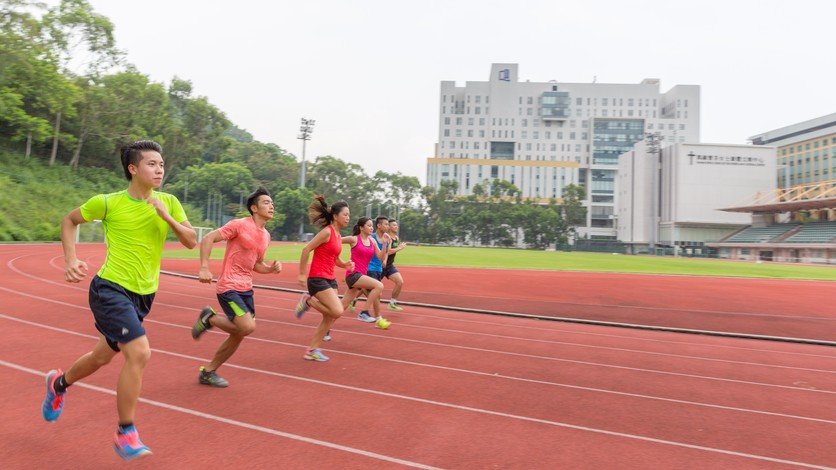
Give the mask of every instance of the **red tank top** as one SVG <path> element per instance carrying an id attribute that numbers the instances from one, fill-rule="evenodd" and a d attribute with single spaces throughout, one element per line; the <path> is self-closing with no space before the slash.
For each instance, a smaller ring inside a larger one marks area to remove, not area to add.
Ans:
<path id="1" fill-rule="evenodd" d="M 327 242 L 315 248 L 308 276 L 310 278 L 322 278 L 331 280 L 335 280 L 334 270 L 336 258 L 340 255 L 342 248 L 341 238 L 338 232 L 334 229 L 332 225 L 329 225 L 330 237 Z"/>

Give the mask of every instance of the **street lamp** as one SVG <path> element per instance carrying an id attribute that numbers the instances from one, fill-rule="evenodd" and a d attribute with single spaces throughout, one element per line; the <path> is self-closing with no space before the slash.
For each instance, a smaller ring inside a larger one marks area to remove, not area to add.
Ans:
<path id="1" fill-rule="evenodd" d="M 297 138 L 303 141 L 302 154 L 302 158 L 300 168 L 300 188 L 304 190 L 306 182 L 306 162 L 305 158 L 306 142 L 311 139 L 311 136 L 315 122 L 315 120 L 311 119 L 301 118 L 300 133 Z M 305 215 L 303 214 L 300 224 L 299 231 L 299 240 L 302 241 Z"/>

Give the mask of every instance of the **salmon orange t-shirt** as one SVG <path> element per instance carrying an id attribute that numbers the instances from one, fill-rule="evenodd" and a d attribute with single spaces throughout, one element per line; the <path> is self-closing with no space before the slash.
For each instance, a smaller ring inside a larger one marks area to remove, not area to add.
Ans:
<path id="1" fill-rule="evenodd" d="M 252 274 L 254 265 L 263 259 L 270 242 L 270 234 L 266 229 L 258 227 L 251 216 L 230 221 L 218 230 L 220 234 L 227 242 L 221 274 L 218 279 L 216 290 L 219 294 L 230 290 L 245 292 L 252 289 Z"/>

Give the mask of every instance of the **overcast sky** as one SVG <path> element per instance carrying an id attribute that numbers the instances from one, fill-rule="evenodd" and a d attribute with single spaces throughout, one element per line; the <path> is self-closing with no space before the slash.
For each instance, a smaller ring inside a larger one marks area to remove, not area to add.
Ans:
<path id="1" fill-rule="evenodd" d="M 193 81 L 195 93 L 206 97 L 260 141 L 272 142 L 299 156 L 302 142 L 296 139 L 301 116 L 317 120 L 306 156 L 331 155 L 362 165 L 370 175 L 379 169 L 416 176 L 425 183 L 426 158 L 431 157 L 437 137 L 439 81 L 488 81 L 491 62 L 519 63 L 519 80 L 573 82 L 638 83 L 644 78 L 660 78 L 662 92 L 679 83 L 702 86 L 701 141 L 716 143 L 743 143 L 754 134 L 836 112 L 836 41 L 833 36 L 836 2 L 828 0 L 758 1 L 600 1 L 490 1 L 279 1 L 91 0 L 93 7 L 115 24 L 118 47 L 127 52 L 127 59 L 155 81 L 167 83 L 175 76 Z"/>

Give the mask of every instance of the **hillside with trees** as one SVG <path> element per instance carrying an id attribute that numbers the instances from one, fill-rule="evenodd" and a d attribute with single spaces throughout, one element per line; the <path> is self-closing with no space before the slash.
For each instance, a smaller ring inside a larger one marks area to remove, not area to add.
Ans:
<path id="1" fill-rule="evenodd" d="M 166 84 L 155 82 L 127 62 L 115 42 L 113 24 L 83 0 L 63 0 L 53 8 L 25 0 L 0 0 L 0 194 L 0 241 L 58 240 L 60 217 L 95 193 L 115 191 L 126 187 L 119 165 L 119 147 L 134 140 L 151 139 L 163 145 L 167 168 L 163 190 L 178 195 L 194 225 L 217 226 L 245 212 L 242 203 L 254 188 L 262 185 L 272 193 L 278 216 L 270 227 L 274 240 L 295 239 L 313 194 L 324 194 L 329 201 L 344 199 L 350 204 L 353 216 L 386 214 L 400 219 L 404 239 L 429 243 L 544 247 L 565 242 L 584 215 L 582 188 L 570 185 L 563 201 L 540 205 L 522 200 L 516 187 L 505 181 L 484 181 L 471 196 L 458 196 L 455 183 L 447 180 L 438 189 L 422 187 L 417 177 L 381 171 L 369 176 L 361 166 L 330 155 L 319 156 L 307 165 L 306 188 L 298 188 L 300 160 L 279 145 L 261 142 L 235 124 L 205 96 L 195 95 L 191 81 L 175 76 Z M 314 231 L 306 223 L 304 232 Z"/>

